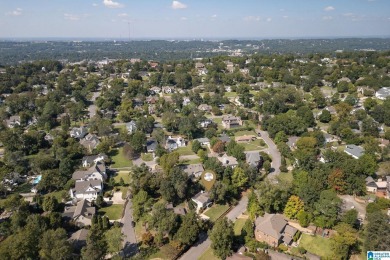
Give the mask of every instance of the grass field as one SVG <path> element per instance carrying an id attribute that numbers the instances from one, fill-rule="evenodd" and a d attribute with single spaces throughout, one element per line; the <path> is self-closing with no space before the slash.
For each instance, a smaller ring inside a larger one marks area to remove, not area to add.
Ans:
<path id="1" fill-rule="evenodd" d="M 117 220 L 121 218 L 122 217 L 123 205 L 119 204 L 114 204 L 107 207 L 103 208 L 102 207 L 99 211 L 100 214 L 103 215 L 107 216 L 110 220 Z"/>
<path id="2" fill-rule="evenodd" d="M 183 164 L 188 165 L 193 164 L 197 164 L 201 163 L 201 162 L 200 158 L 196 158 L 198 159 L 186 160 L 181 160 L 180 163 Z"/>
<path id="3" fill-rule="evenodd" d="M 197 259 L 200 260 L 218 260 L 221 259 L 217 257 L 213 254 L 213 250 L 210 247 Z"/>
<path id="4" fill-rule="evenodd" d="M 249 143 L 240 143 L 240 146 L 241 144 L 244 148 L 246 152 L 247 151 L 259 150 L 267 148 L 267 146 L 264 142 L 264 146 L 262 145 L 261 144 L 262 139 L 256 139 L 256 140 L 248 142 Z"/>
<path id="5" fill-rule="evenodd" d="M 240 236 L 241 234 L 242 229 L 244 225 L 247 220 L 245 219 L 237 219 L 234 223 L 234 232 L 235 236 Z"/>
<path id="6" fill-rule="evenodd" d="M 169 244 L 166 244 L 159 248 L 159 251 L 154 254 L 153 254 L 148 258 L 151 259 L 172 259 L 180 252 L 177 250 Z"/>
<path id="7" fill-rule="evenodd" d="M 141 155 L 141 159 L 144 161 L 152 161 L 153 159 L 153 155 L 150 153 L 142 153 Z"/>
<path id="8" fill-rule="evenodd" d="M 239 131 L 234 133 L 235 137 L 237 137 L 247 135 L 255 135 L 256 137 L 256 133 L 253 131 L 249 131 L 245 130 L 243 131 Z"/>
<path id="9" fill-rule="evenodd" d="M 278 175 L 278 179 L 280 180 L 291 184 L 293 181 L 293 177 L 292 172 L 287 172 L 289 173 L 281 173 Z"/>
<path id="10" fill-rule="evenodd" d="M 326 239 L 319 236 L 311 236 L 306 234 L 302 234 L 302 236 L 300 240 L 299 246 L 304 248 L 309 252 L 318 255 L 322 257 L 327 258 L 331 257 L 331 251 L 332 253 L 331 247 L 331 243 L 330 239 Z"/>
<path id="11" fill-rule="evenodd" d="M 184 155 L 192 155 L 196 154 L 191 150 L 192 145 L 191 147 L 191 143 L 190 143 L 185 147 L 181 147 L 175 150 L 176 151 L 181 155 L 183 156 Z"/>
<path id="12" fill-rule="evenodd" d="M 225 92 L 224 95 L 224 97 L 228 97 L 228 98 L 232 97 L 236 97 L 239 95 L 235 92 Z"/>
<path id="13" fill-rule="evenodd" d="M 129 171 L 119 171 L 114 177 L 115 182 L 118 183 L 120 182 L 120 178 L 122 178 L 125 184 L 130 184 L 131 180 L 130 173 Z"/>
<path id="14" fill-rule="evenodd" d="M 210 221 L 214 222 L 215 221 L 229 209 L 231 207 L 228 205 L 223 205 L 215 204 L 204 214 L 209 217 L 210 217 Z"/>
<path id="15" fill-rule="evenodd" d="M 123 154 L 123 149 L 121 146 L 121 148 L 114 150 L 113 150 L 109 153 L 109 157 L 110 155 L 113 163 L 111 164 L 112 168 L 121 168 L 130 167 L 133 165 L 131 160 L 127 159 Z"/>

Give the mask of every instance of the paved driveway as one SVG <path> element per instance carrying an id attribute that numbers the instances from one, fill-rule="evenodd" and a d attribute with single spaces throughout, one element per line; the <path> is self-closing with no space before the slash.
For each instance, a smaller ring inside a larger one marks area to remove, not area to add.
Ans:
<path id="1" fill-rule="evenodd" d="M 267 131 L 257 130 L 255 131 L 259 133 L 260 133 L 262 137 L 266 144 L 267 144 L 268 148 L 263 150 L 263 151 L 267 153 L 271 156 L 272 160 L 271 166 L 272 168 L 272 172 L 267 176 L 273 178 L 274 177 L 280 173 L 281 159 L 281 155 L 276 145 L 270 137 Z"/>
<path id="2" fill-rule="evenodd" d="M 125 206 L 125 212 L 124 216 L 121 220 L 122 228 L 122 234 L 124 235 L 123 246 L 123 251 L 124 255 L 128 257 L 131 256 L 135 255 L 138 251 L 138 246 L 136 238 L 134 226 L 133 228 L 132 223 L 133 219 L 132 214 L 132 203 L 130 198 Z M 129 192 L 128 195 L 129 197 Z"/>

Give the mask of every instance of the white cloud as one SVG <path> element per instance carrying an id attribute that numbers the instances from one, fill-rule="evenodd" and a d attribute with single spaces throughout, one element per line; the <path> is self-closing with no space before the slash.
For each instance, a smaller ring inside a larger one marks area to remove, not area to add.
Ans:
<path id="1" fill-rule="evenodd" d="M 13 16 L 18 16 L 22 15 L 22 9 L 20 8 L 16 8 L 15 10 L 7 13 L 5 14 Z"/>
<path id="2" fill-rule="evenodd" d="M 128 14 L 126 13 L 122 13 L 118 14 L 118 17 L 128 17 Z"/>
<path id="3" fill-rule="evenodd" d="M 182 17 L 179 19 L 184 21 L 189 19 L 186 17 Z"/>
<path id="4" fill-rule="evenodd" d="M 215 14 L 210 17 L 212 18 L 217 18 L 217 14 Z"/>
<path id="5" fill-rule="evenodd" d="M 93 7 L 97 7 L 99 5 L 97 3 L 93 3 L 92 5 Z"/>
<path id="6" fill-rule="evenodd" d="M 172 9 L 178 10 L 176 9 L 183 9 L 187 8 L 187 5 L 184 4 L 178 1 L 173 1 L 172 3 L 172 7 L 171 5 Z"/>
<path id="7" fill-rule="evenodd" d="M 328 6 L 324 8 L 324 11 L 332 11 L 336 9 L 332 6 Z"/>
<path id="8" fill-rule="evenodd" d="M 118 2 L 116 2 L 112 0 L 103 0 L 103 4 L 107 7 L 110 8 L 122 8 L 123 6 L 123 4 L 121 4 Z"/>
<path id="9" fill-rule="evenodd" d="M 333 17 L 331 16 L 324 16 L 323 15 L 322 20 L 333 20 Z"/>
<path id="10" fill-rule="evenodd" d="M 259 16 L 246 16 L 248 17 L 244 17 L 243 20 L 246 21 L 260 21 L 261 19 L 261 17 Z"/>
<path id="11" fill-rule="evenodd" d="M 80 20 L 80 16 L 72 14 L 65 13 L 64 15 L 64 19 L 72 21 L 76 21 Z"/>
<path id="12" fill-rule="evenodd" d="M 271 22 L 272 20 L 272 18 L 267 18 L 266 20 L 267 22 Z"/>

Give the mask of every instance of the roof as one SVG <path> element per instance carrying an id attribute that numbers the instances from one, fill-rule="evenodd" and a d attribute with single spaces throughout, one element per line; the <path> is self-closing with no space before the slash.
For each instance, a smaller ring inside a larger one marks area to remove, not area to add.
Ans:
<path id="1" fill-rule="evenodd" d="M 371 183 L 376 181 L 370 176 L 369 176 L 365 179 L 366 183 L 366 184 Z"/>
<path id="2" fill-rule="evenodd" d="M 256 138 L 255 135 L 243 135 L 245 136 L 241 136 L 235 137 L 235 141 L 240 142 L 245 141 L 249 141 L 253 139 L 254 138 Z"/>
<path id="3" fill-rule="evenodd" d="M 385 99 L 390 96 L 390 87 L 383 87 L 376 92 L 376 96 L 379 98 L 381 98 Z"/>
<path id="4" fill-rule="evenodd" d="M 297 229 L 289 225 L 286 225 L 284 232 L 285 234 L 290 236 L 293 237 L 297 231 Z"/>
<path id="5" fill-rule="evenodd" d="M 85 240 L 87 239 L 88 231 L 87 229 L 81 229 L 77 231 L 73 233 L 72 233 L 69 239 L 69 240 L 73 240 L 73 241 L 77 240 L 81 241 L 79 240 Z"/>
<path id="6" fill-rule="evenodd" d="M 186 173 L 190 176 L 191 175 L 196 175 L 194 176 L 200 175 L 204 170 L 204 168 L 202 164 L 192 164 L 188 165 L 185 165 L 181 166 L 181 167 L 185 173 Z"/>
<path id="7" fill-rule="evenodd" d="M 288 146 L 291 147 L 295 146 L 297 141 L 299 138 L 300 137 L 294 136 L 290 137 L 289 136 L 287 143 Z"/>
<path id="8" fill-rule="evenodd" d="M 364 149 L 362 147 L 351 144 L 352 145 L 347 145 L 344 150 L 347 153 L 353 156 L 353 157 L 357 157 L 358 158 L 362 156 L 364 152 Z"/>
<path id="9" fill-rule="evenodd" d="M 287 224 L 287 221 L 279 214 L 271 214 L 265 213 L 263 217 L 258 217 L 255 222 L 256 228 L 256 230 L 258 230 L 274 238 L 279 239 L 283 230 Z"/>
<path id="10" fill-rule="evenodd" d="M 147 150 L 153 150 L 157 149 L 158 144 L 156 140 L 150 139 L 151 140 L 147 140 L 146 144 L 147 148 Z"/>
<path id="11" fill-rule="evenodd" d="M 204 204 L 210 201 L 210 197 L 208 192 L 204 192 L 202 191 L 200 192 L 193 197 L 192 199 L 201 203 Z"/>
<path id="12" fill-rule="evenodd" d="M 210 142 L 209 138 L 206 137 L 195 139 L 201 143 L 205 143 Z"/>
<path id="13" fill-rule="evenodd" d="M 87 181 L 79 181 L 75 183 L 75 186 L 73 190 L 77 193 L 91 193 L 86 191 L 90 186 L 96 190 L 96 188 L 93 187 L 95 187 L 99 186 L 100 187 L 102 186 L 102 181 L 100 180 L 91 180 Z M 100 188 L 98 189 L 100 192 Z"/>
<path id="14" fill-rule="evenodd" d="M 219 138 L 222 142 L 226 142 L 227 143 L 231 141 L 231 139 L 228 135 L 224 134 L 222 134 Z"/>
<path id="15" fill-rule="evenodd" d="M 253 167 L 257 167 L 259 163 L 262 159 L 259 152 L 255 152 L 251 151 L 253 152 L 247 152 L 246 155 L 246 161 L 249 165 Z"/>
<path id="16" fill-rule="evenodd" d="M 231 156 L 229 156 L 225 153 L 222 157 L 217 157 L 217 159 L 221 162 L 222 162 L 223 167 L 224 166 L 233 166 L 238 164 L 237 159 L 235 157 Z"/>

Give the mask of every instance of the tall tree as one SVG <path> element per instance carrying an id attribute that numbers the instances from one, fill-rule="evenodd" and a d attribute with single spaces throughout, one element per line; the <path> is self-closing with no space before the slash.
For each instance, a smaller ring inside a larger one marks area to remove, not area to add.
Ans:
<path id="1" fill-rule="evenodd" d="M 43 259 L 51 260 L 52 259 L 72 259 L 72 248 L 68 240 L 67 235 L 65 229 L 59 228 L 55 230 L 49 230 L 43 233 L 42 237 L 39 243 L 40 250 L 39 251 L 39 256 Z"/>
<path id="2" fill-rule="evenodd" d="M 213 250 L 214 254 L 222 259 L 225 259 L 232 254 L 232 247 L 234 235 L 233 226 L 232 222 L 226 218 L 220 218 L 215 224 L 213 228 L 209 234 L 211 242 L 211 247 Z"/>

